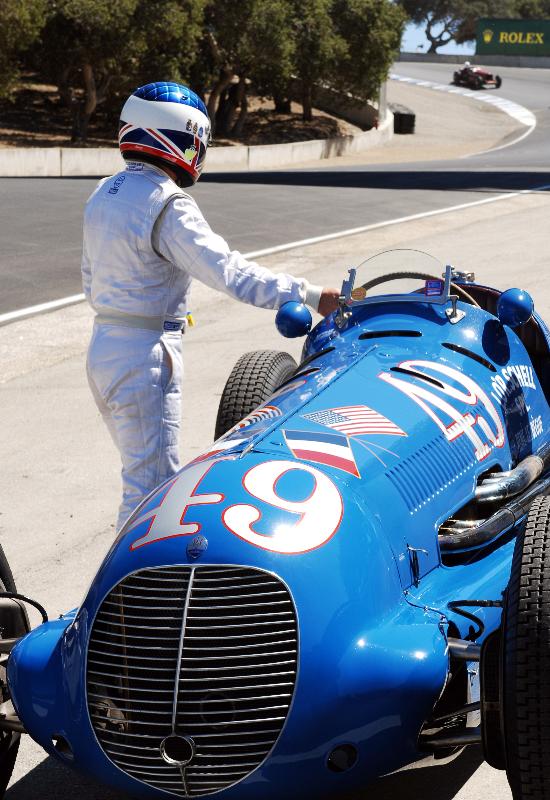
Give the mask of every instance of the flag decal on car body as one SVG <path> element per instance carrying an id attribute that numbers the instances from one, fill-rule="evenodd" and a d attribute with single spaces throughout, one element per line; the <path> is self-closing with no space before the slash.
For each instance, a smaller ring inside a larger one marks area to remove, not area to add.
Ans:
<path id="1" fill-rule="evenodd" d="M 249 438 L 239 438 L 229 439 L 225 440 L 221 438 L 214 442 L 207 451 L 202 453 L 196 457 L 189 463 L 193 464 L 200 461 L 206 460 L 211 457 L 219 454 L 225 451 L 249 441 Z"/>
<path id="2" fill-rule="evenodd" d="M 370 435 L 374 434 L 404 436 L 408 435 L 400 427 L 378 412 L 364 405 L 346 406 L 319 411 L 303 415 L 304 418 L 349 436 Z"/>
<path id="3" fill-rule="evenodd" d="M 340 433 L 331 433 L 284 430 L 284 435 L 287 445 L 295 457 L 332 467 L 342 470 L 359 478 L 360 475 L 348 437 Z"/>

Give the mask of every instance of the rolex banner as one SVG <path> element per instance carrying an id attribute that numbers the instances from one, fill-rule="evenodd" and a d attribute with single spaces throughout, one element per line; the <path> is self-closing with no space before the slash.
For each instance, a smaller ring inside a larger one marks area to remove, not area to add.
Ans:
<path id="1" fill-rule="evenodd" d="M 494 55 L 498 54 L 536 56 L 550 56 L 550 20 L 502 19 L 490 19 L 486 18 L 478 20 L 477 27 L 477 45 L 476 54 Z"/>

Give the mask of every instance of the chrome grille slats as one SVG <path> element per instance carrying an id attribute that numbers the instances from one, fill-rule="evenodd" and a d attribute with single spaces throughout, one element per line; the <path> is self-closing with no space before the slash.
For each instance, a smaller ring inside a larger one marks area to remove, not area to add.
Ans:
<path id="1" fill-rule="evenodd" d="M 193 676 L 185 677 L 181 679 L 184 682 L 202 682 L 225 681 L 225 682 L 233 680 L 249 680 L 253 678 L 263 678 L 268 677 L 283 676 L 287 677 L 294 674 L 292 671 L 280 672 L 271 672 L 262 674 L 226 675 L 218 677 L 211 676 L 207 678 L 204 676 Z"/>
<path id="2" fill-rule="evenodd" d="M 133 778 L 180 798 L 215 793 L 240 781 L 261 764 L 276 743 L 287 716 L 295 687 L 298 653 L 297 623 L 293 601 L 285 585 L 275 576 L 255 568 L 198 564 L 143 569 L 126 577 L 105 598 L 94 621 L 88 646 L 87 687 L 90 718 L 99 742 L 108 758 Z M 164 739 L 174 734 L 194 740 L 194 755 L 186 766 L 170 764 L 162 758 L 160 746 Z"/>
<path id="3" fill-rule="evenodd" d="M 158 744 L 172 731 L 172 704 L 141 703 L 141 699 L 170 700 L 177 662 L 183 610 L 189 585 L 189 569 L 177 567 L 169 572 L 149 569 L 146 574 L 137 573 L 117 585 L 105 599 L 95 619 L 88 649 L 87 674 L 88 704 L 91 721 L 99 741 L 113 762 L 128 773 L 153 786 L 168 779 L 176 791 L 181 791 L 181 774 L 178 767 L 166 763 L 161 756 Z M 128 749 L 129 755 L 122 756 L 109 752 L 114 740 L 116 749 L 126 742 L 151 748 L 144 752 Z M 150 594 L 159 596 L 158 588 L 165 580 L 170 580 L 170 591 L 162 605 L 155 599 L 148 608 L 145 602 Z M 108 654 L 95 641 L 95 636 L 114 645 Z M 147 773 L 141 772 L 145 753 L 147 757 Z"/>
<path id="4" fill-rule="evenodd" d="M 250 654 L 257 658 L 270 658 L 279 655 L 284 655 L 295 654 L 297 650 L 285 650 L 278 653 L 274 652 L 262 653 L 258 653 Z M 219 655 L 217 656 L 203 656 L 183 657 L 183 661 L 202 661 L 200 662 L 215 660 L 219 660 Z M 226 654 L 223 655 L 224 659 L 236 659 L 243 658 L 242 653 L 238 654 Z"/>

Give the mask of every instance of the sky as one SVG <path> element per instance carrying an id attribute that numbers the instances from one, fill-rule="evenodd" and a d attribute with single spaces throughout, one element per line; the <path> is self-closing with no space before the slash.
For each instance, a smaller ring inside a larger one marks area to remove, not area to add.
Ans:
<path id="1" fill-rule="evenodd" d="M 427 52 L 429 45 L 428 41 L 421 26 L 417 26 L 411 22 L 405 29 L 401 46 L 401 50 L 405 52 Z M 470 55 L 474 54 L 475 50 L 475 42 L 474 41 L 461 45 L 457 45 L 454 41 L 443 47 L 438 49 L 438 53 Z"/>

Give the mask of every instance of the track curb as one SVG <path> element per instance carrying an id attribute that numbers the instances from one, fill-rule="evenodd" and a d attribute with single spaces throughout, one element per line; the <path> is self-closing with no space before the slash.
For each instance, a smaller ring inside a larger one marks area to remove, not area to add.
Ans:
<path id="1" fill-rule="evenodd" d="M 389 78 L 395 81 L 443 92 L 464 96 L 474 101 L 485 103 L 497 108 L 528 128 L 534 129 L 537 123 L 535 114 L 525 107 L 505 98 L 491 94 L 488 95 L 479 93 L 466 88 L 419 79 L 411 78 L 394 73 L 390 73 Z"/>

